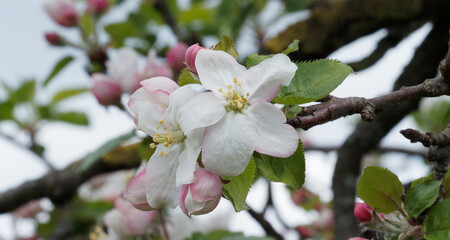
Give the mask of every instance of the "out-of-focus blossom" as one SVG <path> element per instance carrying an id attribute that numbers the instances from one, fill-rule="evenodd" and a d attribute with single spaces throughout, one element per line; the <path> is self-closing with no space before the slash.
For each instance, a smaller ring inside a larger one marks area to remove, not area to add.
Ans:
<path id="1" fill-rule="evenodd" d="M 215 209 L 220 201 L 221 197 L 222 189 L 222 185 L 221 181 L 220 176 L 212 173 L 203 168 L 199 168 L 194 173 L 196 178 L 194 182 L 189 184 L 183 185 L 180 190 L 179 195 L 179 204 L 181 209 L 187 216 L 196 215 L 200 215 L 208 213 Z"/>
<path id="2" fill-rule="evenodd" d="M 64 42 L 60 35 L 55 32 L 47 32 L 46 34 L 45 32 L 45 37 L 48 43 L 54 46 L 60 46 L 64 45 Z"/>
<path id="3" fill-rule="evenodd" d="M 23 205 L 17 209 L 12 213 L 14 218 L 16 219 L 21 218 L 34 218 L 36 214 L 40 212 L 42 210 L 41 203 L 40 205 L 41 200 L 40 199 L 38 200 L 33 200 Z"/>
<path id="4" fill-rule="evenodd" d="M 197 43 L 188 48 L 185 55 L 185 62 L 189 70 L 194 73 L 197 73 L 197 70 L 195 65 L 195 61 L 197 54 L 201 49 L 206 49 L 202 47 Z"/>
<path id="5" fill-rule="evenodd" d="M 92 75 L 93 81 L 93 85 L 91 89 L 92 92 L 99 103 L 105 106 L 118 104 L 120 101 L 122 90 L 120 83 L 104 74 L 96 73 Z"/>
<path id="6" fill-rule="evenodd" d="M 317 196 L 306 188 L 304 187 L 301 188 L 301 189 L 297 191 L 293 191 L 291 196 L 294 203 L 298 205 L 300 205 L 304 204 L 312 199 L 317 197 Z"/>
<path id="7" fill-rule="evenodd" d="M 179 42 L 174 46 L 169 49 L 166 55 L 166 58 L 169 65 L 171 67 L 176 71 L 181 71 L 184 67 L 184 62 L 186 52 L 189 46 L 182 42 Z"/>
<path id="8" fill-rule="evenodd" d="M 149 230 L 149 227 L 152 221 L 156 218 L 156 213 L 151 211 L 141 211 L 135 208 L 127 201 L 121 198 L 117 198 L 114 204 L 115 208 L 109 211 L 105 214 L 104 219 L 105 225 L 117 235 L 123 238 L 130 236 L 138 236 L 146 234 Z"/>
<path id="9" fill-rule="evenodd" d="M 171 78 L 173 77 L 173 73 L 169 66 L 168 66 L 166 62 L 157 62 L 157 58 L 156 51 L 152 49 L 148 52 L 147 62 L 146 65 L 142 74 L 142 78 L 145 79 L 153 77 L 164 77 Z"/>
<path id="10" fill-rule="evenodd" d="M 139 89 L 132 95 L 128 104 L 131 110 L 135 115 L 135 122 L 137 127 L 153 137 L 154 143 L 149 146 L 156 148 L 155 152 L 151 157 L 147 165 L 145 180 L 146 197 L 150 210 L 167 206 L 174 208 L 178 205 L 178 193 L 181 185 L 193 182 L 195 178 L 194 174 L 197 158 L 199 154 L 203 132 L 203 128 L 188 132 L 181 131 L 177 118 L 177 114 L 182 106 L 191 98 L 201 92 L 192 89 L 189 85 L 178 88 L 178 86 L 173 80 L 162 77 L 155 77 L 141 82 L 143 87 Z M 143 185 L 140 180 L 136 179 L 131 181 L 127 188 L 134 189 L 138 188 Z M 132 203 L 136 205 L 141 204 L 142 201 L 133 201 Z M 130 192 L 137 192 L 131 189 Z M 143 200 L 143 198 L 136 199 Z"/>
<path id="11" fill-rule="evenodd" d="M 146 176 L 146 168 L 145 168 L 139 172 L 127 185 L 124 191 L 123 198 L 128 201 L 136 208 L 140 210 L 147 211 L 152 210 L 152 209 L 148 204 L 146 196 L 145 178 Z"/>
<path id="12" fill-rule="evenodd" d="M 289 85 L 298 67 L 284 54 L 278 54 L 249 69 L 241 65 L 230 55 L 224 51 L 204 50 L 198 52 L 195 63 L 199 79 L 204 87 L 211 91 L 197 95 L 187 102 L 179 113 L 181 129 L 185 132 L 189 132 L 195 129 L 206 127 L 202 147 L 202 162 L 206 169 L 221 176 L 236 176 L 244 171 L 250 160 L 253 151 L 273 156 L 285 158 L 293 154 L 297 148 L 299 136 L 292 126 L 285 124 L 286 118 L 282 111 L 269 102 L 275 97 L 281 85 Z"/>
<path id="13" fill-rule="evenodd" d="M 44 8 L 45 10 L 55 22 L 62 26 L 67 27 L 72 27 L 77 25 L 78 18 L 76 10 L 74 4 L 73 0 L 49 0 L 49 1 L 45 3 Z"/>
<path id="14" fill-rule="evenodd" d="M 120 84 L 122 91 L 128 93 L 132 93 L 137 90 L 140 86 L 141 77 L 139 71 L 138 60 L 139 62 L 139 57 L 138 53 L 134 50 L 130 48 L 122 48 L 117 51 L 117 55 L 112 61 L 108 61 L 106 64 L 109 73 L 112 79 L 114 79 Z"/>
<path id="15" fill-rule="evenodd" d="M 309 238 L 313 236 L 312 230 L 309 227 L 305 226 L 299 226 L 295 228 L 297 232 L 298 232 L 302 239 L 304 239 Z"/>
<path id="16" fill-rule="evenodd" d="M 87 182 L 80 186 L 78 193 L 81 198 L 86 200 L 93 201 L 103 201 L 114 202 L 116 198 L 120 197 L 127 183 L 134 175 L 134 171 L 128 170 L 123 170 L 121 171 L 99 175 L 91 179 Z"/>
<path id="17" fill-rule="evenodd" d="M 96 14 L 100 14 L 107 10 L 109 6 L 109 0 L 88 0 L 87 3 L 87 10 L 92 13 Z"/>

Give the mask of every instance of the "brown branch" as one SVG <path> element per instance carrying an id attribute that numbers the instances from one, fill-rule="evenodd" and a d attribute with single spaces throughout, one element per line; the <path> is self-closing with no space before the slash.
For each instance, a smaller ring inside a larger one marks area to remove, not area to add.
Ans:
<path id="1" fill-rule="evenodd" d="M 418 151 L 401 148 L 391 147 L 380 147 L 372 150 L 376 152 L 384 154 L 385 153 L 392 153 L 390 152 L 402 153 L 408 155 L 414 155 L 418 156 L 425 157 L 425 151 Z M 339 150 L 339 146 L 329 146 L 325 147 L 315 146 L 304 146 L 304 151 L 313 151 L 330 152 Z"/>
<path id="2" fill-rule="evenodd" d="M 432 133 L 428 132 L 423 134 L 418 131 L 413 129 L 409 129 L 401 130 L 400 132 L 403 136 L 411 141 L 411 143 L 420 142 L 426 147 L 434 146 L 438 146 L 442 147 L 450 144 L 450 123 L 442 132 L 438 133 Z"/>
<path id="3" fill-rule="evenodd" d="M 275 230 L 270 223 L 266 220 L 262 214 L 258 213 L 251 208 L 251 207 L 247 205 L 248 209 L 249 208 L 247 212 L 249 213 L 251 217 L 255 219 L 261 226 L 265 232 L 268 236 L 271 236 L 278 240 L 282 240 L 283 238 L 279 233 L 275 231 Z"/>
<path id="4" fill-rule="evenodd" d="M 79 167 L 82 161 L 78 161 L 65 168 L 66 169 L 51 172 L 38 179 L 28 181 L 15 188 L 9 190 L 0 194 L 0 213 L 5 213 L 13 210 L 31 200 L 38 199 L 45 197 L 49 198 L 54 204 L 61 204 L 72 198 L 80 185 L 92 177 L 101 173 L 105 173 L 125 169 L 138 167 L 141 162 L 141 159 L 138 153 L 138 149 L 140 142 L 132 145 L 117 148 L 96 161 L 86 169 L 81 171 Z"/>
<path id="5" fill-rule="evenodd" d="M 333 97 L 327 102 L 305 107 L 302 110 L 296 117 L 287 119 L 287 123 L 295 128 L 301 128 L 306 130 L 314 126 L 328 122 L 343 117 L 355 114 L 360 114 L 362 119 L 369 122 L 373 120 L 375 114 L 380 112 L 385 108 L 406 101 L 419 99 L 423 97 L 435 97 L 445 95 L 450 95 L 450 85 L 441 78 L 427 79 L 424 83 L 414 86 L 406 87 L 379 97 L 368 99 L 357 97 L 341 98 Z"/>

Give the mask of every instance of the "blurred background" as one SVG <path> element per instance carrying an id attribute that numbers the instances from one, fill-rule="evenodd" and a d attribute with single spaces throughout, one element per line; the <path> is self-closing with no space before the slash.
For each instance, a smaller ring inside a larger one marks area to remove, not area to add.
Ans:
<path id="1" fill-rule="evenodd" d="M 340 97 L 360 96 L 366 98 L 375 97 L 404 86 L 417 84 L 436 75 L 438 64 L 446 52 L 450 25 L 448 1 L 402 0 L 266 0 L 191 0 L 108 0 L 106 6 L 88 6 L 87 1 L 75 1 L 75 23 L 57 21 L 43 6 L 52 1 L 42 0 L 17 0 L 0 3 L 0 133 L 0 194 L 16 187 L 29 180 L 36 179 L 52 171 L 64 169 L 98 149 L 106 142 L 130 132 L 136 127 L 125 106 L 131 93 L 123 91 L 118 102 L 104 103 L 94 91 L 93 73 L 112 75 L 107 63 L 120 61 L 120 48 L 133 48 L 139 58 L 134 70 L 142 72 L 140 76 L 150 77 L 165 68 L 175 80 L 181 72 L 174 62 L 181 57 L 168 54 L 172 48 L 198 43 L 205 47 L 212 47 L 224 34 L 234 40 L 239 62 L 244 63 L 251 53 L 274 53 L 282 51 L 295 39 L 300 39 L 300 51 L 290 54 L 292 60 L 301 61 L 323 58 L 337 59 L 350 65 L 355 71 L 331 94 Z M 371 123 L 361 123 L 358 116 L 346 117 L 299 133 L 305 147 L 306 169 L 306 180 L 303 191 L 293 191 L 282 184 L 270 183 L 262 178 L 255 182 L 249 193 L 248 203 L 255 211 L 263 212 L 270 223 L 287 239 L 340 239 L 360 233 L 353 215 L 353 205 L 342 199 L 354 199 L 356 181 L 362 167 L 368 165 L 383 166 L 396 173 L 404 183 L 428 174 L 430 169 L 424 158 L 425 149 L 417 144 L 411 144 L 399 134 L 399 129 L 416 128 L 426 131 L 441 131 L 450 121 L 450 99 L 446 97 L 406 103 L 382 113 Z M 103 214 L 113 206 L 108 199 L 121 194 L 125 183 L 136 173 L 132 170 L 106 176 L 79 188 L 70 208 L 87 209 L 70 220 L 72 227 L 79 220 L 86 227 L 69 229 L 62 236 L 78 235 L 86 237 L 94 225 L 100 225 Z M 0 239 L 24 239 L 37 236 L 51 239 L 53 229 L 62 225 L 67 204 L 56 204 L 44 197 L 30 216 L 3 210 L 0 216 Z M 189 218 L 179 214 L 179 209 L 167 213 L 181 239 L 199 230 L 225 229 L 255 236 L 264 236 L 264 230 L 245 212 L 235 213 L 230 203 L 223 199 L 218 209 L 205 216 Z M 345 187 L 340 180 L 343 176 L 355 182 Z M 267 212 L 268 188 L 274 200 Z M 150 49 L 157 56 L 147 57 Z M 144 134 L 127 140 L 133 142 Z M 330 214 L 332 204 L 336 212 Z"/>

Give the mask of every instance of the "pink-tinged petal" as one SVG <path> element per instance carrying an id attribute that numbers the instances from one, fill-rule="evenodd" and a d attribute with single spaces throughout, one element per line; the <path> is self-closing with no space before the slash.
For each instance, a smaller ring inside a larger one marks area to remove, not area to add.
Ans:
<path id="1" fill-rule="evenodd" d="M 165 77 L 154 77 L 152 78 L 141 81 L 141 85 L 149 91 L 153 92 L 151 91 L 161 90 L 168 94 L 169 94 L 174 91 L 179 87 L 172 79 Z"/>
<path id="2" fill-rule="evenodd" d="M 201 215 L 206 214 L 212 211 L 216 208 L 219 203 L 221 199 L 221 197 L 220 195 L 215 198 L 205 203 L 203 208 L 199 210 L 190 212 L 193 215 Z"/>
<path id="3" fill-rule="evenodd" d="M 191 98 L 181 109 L 178 114 L 178 121 L 181 128 L 183 132 L 188 133 L 193 130 L 199 128 L 210 126 L 218 122 L 225 114 L 225 101 L 216 97 L 213 93 L 209 92 L 205 92 Z"/>
<path id="4" fill-rule="evenodd" d="M 132 179 L 130 181 L 127 185 L 124 191 L 123 198 L 130 202 L 134 207 L 141 210 L 146 211 L 152 210 L 152 209 L 148 204 L 146 196 L 145 178 L 146 174 L 146 169 L 144 168 L 141 172 Z"/>
<path id="5" fill-rule="evenodd" d="M 199 145 L 199 147 L 193 147 L 186 144 L 185 143 L 185 147 L 179 158 L 180 159 L 176 174 L 176 185 L 179 186 L 186 184 L 192 183 L 195 179 L 194 170 L 195 172 L 196 167 L 196 163 L 201 149 Z"/>
<path id="6" fill-rule="evenodd" d="M 93 85 L 91 89 L 92 92 L 99 103 L 105 106 L 112 105 L 120 103 L 120 100 L 122 92 L 121 86 L 118 82 L 104 74 L 92 74 L 93 81 Z"/>
<path id="7" fill-rule="evenodd" d="M 178 201 L 178 195 L 179 187 L 176 186 L 176 173 L 178 166 L 178 159 L 183 149 L 182 144 L 174 144 L 170 150 L 159 144 L 155 152 L 150 159 L 147 166 L 146 183 L 146 196 L 149 204 L 153 209 L 164 207 L 176 208 Z M 160 152 L 167 152 L 169 156 L 160 156 Z"/>
<path id="8" fill-rule="evenodd" d="M 222 93 L 219 92 L 219 89 L 227 90 L 227 85 L 233 85 L 233 78 L 238 77 L 245 74 L 247 70 L 244 66 L 240 65 L 232 56 L 227 53 L 223 51 L 208 50 L 202 49 L 197 53 L 196 57 L 195 64 L 199 78 L 203 86 L 207 89 L 213 91 L 216 96 L 222 98 Z"/>
<path id="9" fill-rule="evenodd" d="M 126 224 L 124 218 L 120 212 L 116 209 L 113 209 L 109 211 L 104 215 L 104 222 L 107 227 L 119 236 L 124 237 L 130 234 Z"/>
<path id="10" fill-rule="evenodd" d="M 244 171 L 249 162 L 257 141 L 261 140 L 257 138 L 257 134 L 252 122 L 243 114 L 236 114 L 231 112 L 226 114 L 222 120 L 215 124 L 205 129 L 202 148 L 202 161 L 205 168 L 212 172 L 221 176 L 234 176 L 238 175 Z"/>
<path id="11" fill-rule="evenodd" d="M 156 126 L 161 119 L 163 118 L 165 109 L 163 105 L 158 105 L 154 104 L 153 97 L 152 99 L 151 93 L 144 88 L 140 88 L 132 95 L 128 103 L 130 110 L 134 113 L 135 117 L 135 122 L 138 128 L 142 130 L 151 136 L 154 136 L 156 131 L 157 131 Z"/>
<path id="12" fill-rule="evenodd" d="M 170 99 L 170 103 L 166 111 L 164 121 L 171 124 L 171 127 L 176 129 L 180 127 L 179 126 L 177 118 L 178 113 L 183 106 L 193 97 L 201 93 L 201 92 L 192 89 L 192 87 L 188 85 L 187 85 L 177 89 L 177 90 L 171 93 L 169 99 Z"/>
<path id="13" fill-rule="evenodd" d="M 185 202 L 187 194 L 189 189 L 189 185 L 182 185 L 179 192 L 179 202 L 178 200 L 179 206 L 180 208 L 185 215 L 189 216 L 188 210 L 187 210 Z"/>
<path id="14" fill-rule="evenodd" d="M 125 224 L 128 235 L 135 236 L 144 234 L 149 227 L 150 223 L 154 218 L 155 216 L 154 212 L 150 212 L 142 211 L 136 209 L 127 201 L 121 198 L 117 198 L 114 203 L 115 207 L 121 214 Z"/>
<path id="15" fill-rule="evenodd" d="M 195 171 L 195 175 L 196 179 L 191 185 L 190 183 L 190 189 L 193 199 L 198 202 L 205 202 L 210 201 L 215 199 L 219 196 L 220 198 L 222 191 L 222 185 L 221 180 L 219 175 L 210 172 L 204 168 L 200 168 Z"/>
<path id="16" fill-rule="evenodd" d="M 44 9 L 50 16 L 54 21 L 62 26 L 67 27 L 71 27 L 76 26 L 78 19 L 77 13 L 75 8 L 74 1 L 72 0 L 50 0 L 44 4 Z"/>
<path id="17" fill-rule="evenodd" d="M 299 137 L 297 132 L 292 126 L 285 124 L 286 119 L 283 113 L 274 105 L 263 101 L 252 104 L 247 110 L 246 113 L 252 120 L 257 132 L 257 138 L 255 151 L 268 155 L 285 158 L 293 154 L 297 149 Z"/>
<path id="18" fill-rule="evenodd" d="M 194 200 L 191 193 L 190 188 L 188 188 L 188 191 L 185 200 L 185 204 L 187 212 L 187 213 L 188 214 L 184 213 L 189 217 L 194 213 L 201 210 L 205 207 L 206 203 L 207 202 L 198 202 Z"/>
<path id="19" fill-rule="evenodd" d="M 186 51 L 188 49 L 188 45 L 182 42 L 179 42 L 174 46 L 170 48 L 166 54 L 166 58 L 168 63 L 174 70 L 179 72 L 180 71 L 184 68 L 184 63 L 183 63 Z"/>
<path id="20" fill-rule="evenodd" d="M 257 65 L 250 68 L 245 76 L 248 89 L 250 93 L 249 102 L 251 103 L 255 100 L 269 101 L 276 95 L 277 91 L 281 85 L 289 85 L 297 69 L 296 65 L 290 61 L 289 57 L 283 54 L 277 54 L 270 58 L 265 60 Z"/>
<path id="21" fill-rule="evenodd" d="M 135 91 L 137 86 L 136 82 L 141 80 L 137 78 L 138 68 L 138 61 L 139 57 L 138 53 L 134 50 L 130 48 L 123 48 L 117 51 L 117 55 L 113 61 L 108 61 L 106 64 L 109 72 L 113 77 L 119 81 L 122 88 L 124 92 L 131 93 Z"/>

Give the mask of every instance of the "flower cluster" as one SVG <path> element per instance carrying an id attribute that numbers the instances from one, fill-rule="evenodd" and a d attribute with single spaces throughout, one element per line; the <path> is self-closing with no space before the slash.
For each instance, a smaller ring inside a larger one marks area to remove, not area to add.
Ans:
<path id="1" fill-rule="evenodd" d="M 186 52 L 185 60 L 191 73 L 204 85 L 188 85 L 180 87 L 171 79 L 164 77 L 154 77 L 141 82 L 142 87 L 131 96 L 129 107 L 134 114 L 136 126 L 154 139 L 150 147 L 156 150 L 150 159 L 145 170 L 141 172 L 130 182 L 125 190 L 124 197 L 138 209 L 149 210 L 168 206 L 173 208 L 178 205 L 186 215 L 204 214 L 213 210 L 221 199 L 221 176 L 236 176 L 244 171 L 254 151 L 278 157 L 288 157 L 295 152 L 298 142 L 298 135 L 295 129 L 285 123 L 286 119 L 280 109 L 270 103 L 271 99 L 276 95 L 281 85 L 288 85 L 296 72 L 297 67 L 285 54 L 278 54 L 248 69 L 241 65 L 227 52 L 203 49 L 195 45 Z M 201 160 L 197 159 L 201 151 Z"/>
<path id="2" fill-rule="evenodd" d="M 76 26 L 78 23 L 78 14 L 73 0 L 50 0 L 44 4 L 44 9 L 55 22 L 61 26 L 70 28 Z M 87 0 L 87 4 L 86 11 L 95 14 L 100 14 L 104 12 L 110 6 L 109 0 Z"/>

